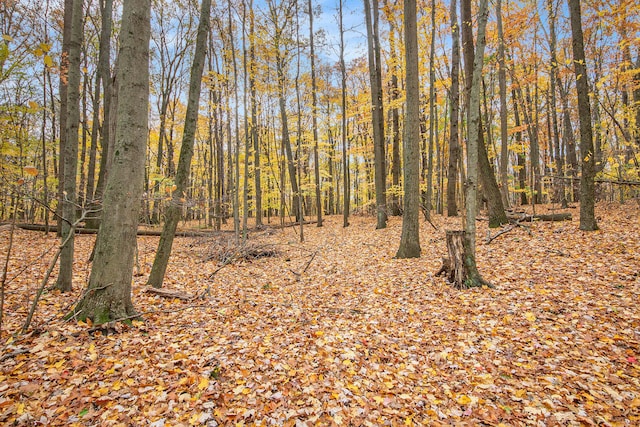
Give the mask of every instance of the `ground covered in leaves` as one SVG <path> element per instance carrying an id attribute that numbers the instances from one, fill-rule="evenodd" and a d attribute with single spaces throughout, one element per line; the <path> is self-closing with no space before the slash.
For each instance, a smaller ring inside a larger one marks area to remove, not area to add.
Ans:
<path id="1" fill-rule="evenodd" d="M 159 238 L 139 237 L 138 274 L 134 279 L 133 300 L 144 321 L 110 327 L 108 336 L 88 325 L 62 321 L 62 316 L 83 291 L 91 268 L 87 261 L 95 236 L 77 236 L 76 288 L 71 295 L 45 292 L 28 336 L 15 337 L 52 254 L 57 239 L 38 232 L 17 231 L 8 275 L 0 368 L 0 425 L 208 425 L 536 425 L 636 425 L 640 424 L 640 209 L 636 201 L 621 205 L 598 205 L 600 232 L 579 232 L 576 208 L 571 222 L 538 222 L 514 229 L 485 245 L 486 221 L 479 221 L 478 258 L 480 272 L 496 287 L 457 291 L 435 274 L 446 254 L 445 229 L 459 228 L 459 219 L 434 217 L 435 231 L 429 223 L 421 224 L 421 259 L 394 260 L 401 231 L 401 218 L 391 218 L 387 229 L 375 230 L 375 218 L 356 217 L 343 229 L 341 217 L 327 217 L 324 228 L 305 226 L 303 244 L 296 228 L 268 228 L 250 233 L 251 248 L 266 253 L 256 257 L 235 249 L 229 234 L 177 239 L 164 286 L 186 300 L 147 293 L 144 286 Z M 4 258 L 9 233 L 6 226 L 0 230 L 0 246 Z"/>

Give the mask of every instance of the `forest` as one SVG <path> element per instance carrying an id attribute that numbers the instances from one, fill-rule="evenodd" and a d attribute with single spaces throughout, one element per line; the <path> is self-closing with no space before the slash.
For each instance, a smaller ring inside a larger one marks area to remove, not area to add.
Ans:
<path id="1" fill-rule="evenodd" d="M 640 421 L 640 139 L 640 20 L 635 0 L 361 0 L 225 0 L 3 0 L 0 5 L 0 407 L 0 423 L 8 425 L 302 425 L 632 425 Z"/>

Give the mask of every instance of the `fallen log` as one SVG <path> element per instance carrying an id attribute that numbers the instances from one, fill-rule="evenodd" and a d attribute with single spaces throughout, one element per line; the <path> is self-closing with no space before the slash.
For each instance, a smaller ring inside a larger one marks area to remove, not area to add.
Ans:
<path id="1" fill-rule="evenodd" d="M 186 301 L 192 301 L 195 297 L 187 294 L 162 288 L 157 288 L 149 287 L 145 289 L 145 292 L 158 295 L 162 297 L 173 299 L 178 299 Z"/>
<path id="2" fill-rule="evenodd" d="M 204 231 L 184 230 L 182 231 L 178 230 L 175 235 L 179 237 L 209 237 L 221 233 L 233 233 L 233 230 L 218 230 Z M 42 224 L 25 224 L 16 224 L 16 227 L 22 229 L 30 231 L 41 231 L 43 232 L 47 230 L 46 226 Z M 156 230 L 140 229 L 136 232 L 138 236 L 161 236 L 163 230 Z M 98 230 L 90 228 L 84 228 L 80 227 L 75 230 L 76 234 L 97 234 Z M 57 232 L 57 226 L 50 225 L 48 231 L 53 232 Z"/>
<path id="3" fill-rule="evenodd" d="M 543 221 L 564 221 L 572 219 L 572 213 L 554 213 L 552 214 L 547 214 L 525 215 L 508 215 L 508 219 L 512 221 L 522 222 Z"/>

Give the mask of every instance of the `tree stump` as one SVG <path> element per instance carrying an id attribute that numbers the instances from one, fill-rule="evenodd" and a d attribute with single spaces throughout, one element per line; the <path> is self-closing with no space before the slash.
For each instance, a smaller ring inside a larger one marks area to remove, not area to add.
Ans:
<path id="1" fill-rule="evenodd" d="M 464 240 L 465 232 L 461 230 L 446 230 L 446 240 L 449 258 L 443 258 L 443 264 L 439 271 L 435 275 L 440 275 L 444 274 L 447 281 L 457 286 L 457 284 L 464 284 L 466 277 L 464 265 Z"/>
<path id="2" fill-rule="evenodd" d="M 458 289 L 465 289 L 473 287 L 484 286 L 493 287 L 490 283 L 484 280 L 479 274 L 475 265 L 475 259 L 471 262 L 467 262 L 467 255 L 465 249 L 465 232 L 461 230 L 446 230 L 446 240 L 449 258 L 443 258 L 443 264 L 440 269 L 436 274 L 436 276 L 444 274 L 448 282 Z"/>

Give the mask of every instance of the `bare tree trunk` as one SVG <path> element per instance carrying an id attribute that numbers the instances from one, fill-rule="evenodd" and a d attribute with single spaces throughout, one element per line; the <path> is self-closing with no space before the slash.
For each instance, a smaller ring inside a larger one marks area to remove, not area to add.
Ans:
<path id="1" fill-rule="evenodd" d="M 166 270 L 177 226 L 181 216 L 188 187 L 188 180 L 194 148 L 195 133 L 197 126 L 202 77 L 204 66 L 209 28 L 209 20 L 211 4 L 211 0 L 203 0 L 191 72 L 188 101 L 181 149 L 175 181 L 176 187 L 170 204 L 167 209 L 165 223 L 150 275 L 147 284 L 157 288 L 161 288 Z"/>
<path id="2" fill-rule="evenodd" d="M 104 213 L 102 223 L 98 233 L 94 260 L 88 286 L 83 298 L 71 314 L 81 319 L 91 318 L 96 325 L 115 320 L 126 320 L 136 315 L 131 298 L 131 287 L 140 201 L 143 190 L 144 168 L 148 128 L 149 70 L 150 0 L 124 0 L 120 46 L 120 67 L 122 74 L 120 81 L 122 97 L 118 103 L 116 141 L 112 172 L 105 192 Z"/>
<path id="3" fill-rule="evenodd" d="M 255 215 L 257 227 L 262 225 L 262 199 L 261 178 L 260 147 L 258 133 L 257 105 L 256 92 L 256 87 L 255 83 L 257 68 L 255 54 L 255 20 L 253 8 L 253 1 L 250 2 L 249 33 L 249 58 L 250 62 L 249 73 L 249 86 L 251 101 L 251 138 L 253 142 L 254 158 L 254 180 L 255 202 Z"/>
<path id="4" fill-rule="evenodd" d="M 339 0 L 339 21 L 340 43 L 340 60 L 341 82 L 341 133 L 343 157 L 343 227 L 349 226 L 350 196 L 349 166 L 347 140 L 346 95 L 346 67 L 344 57 L 345 44 L 344 39 L 343 12 L 343 0 Z"/>
<path id="5" fill-rule="evenodd" d="M 564 153 L 561 147 L 559 134 L 558 115 L 556 109 L 557 102 L 556 93 L 556 87 L 559 83 L 557 58 L 556 49 L 557 42 L 555 26 L 556 16 L 556 12 L 553 6 L 553 0 L 547 0 L 549 19 L 550 55 L 550 104 L 549 109 L 551 113 L 552 124 L 553 144 L 555 163 L 555 174 L 561 177 L 555 181 L 556 190 L 554 199 L 562 204 L 560 205 L 564 208 L 568 207 L 565 193 L 564 174 Z"/>
<path id="6" fill-rule="evenodd" d="M 314 160 L 315 166 L 314 171 L 315 199 L 317 210 L 317 227 L 322 227 L 323 223 L 323 206 L 321 196 L 320 165 L 318 129 L 317 118 L 318 109 L 317 102 L 317 83 L 315 65 L 315 51 L 314 40 L 313 17 L 314 12 L 313 9 L 312 0 L 308 0 L 309 28 L 310 65 L 311 69 L 312 120 L 313 144 Z"/>
<path id="7" fill-rule="evenodd" d="M 452 217 L 458 215 L 458 211 L 456 197 L 456 191 L 458 179 L 458 167 L 461 157 L 461 148 L 459 138 L 459 81 L 460 59 L 459 30 L 459 26 L 457 22 L 457 0 L 451 0 L 451 6 L 450 10 L 451 18 L 452 40 L 451 88 L 450 93 L 451 102 L 450 119 L 449 154 L 447 192 L 447 216 Z"/>
<path id="8" fill-rule="evenodd" d="M 596 174 L 592 124 L 587 71 L 586 66 L 581 18 L 581 8 L 579 0 L 568 0 L 572 33 L 572 42 L 574 69 L 576 77 L 576 87 L 578 99 L 578 109 L 580 125 L 580 149 L 582 161 L 581 166 L 580 191 L 580 230 L 593 231 L 598 229 L 595 213 L 595 188 L 594 179 Z"/>
<path id="9" fill-rule="evenodd" d="M 498 56 L 499 68 L 498 73 L 500 105 L 500 133 L 501 137 L 500 166 L 500 188 L 503 200 L 504 207 L 509 207 L 508 177 L 507 175 L 508 163 L 508 120 L 506 78 L 505 51 L 502 17 L 502 0 L 497 0 L 496 8 L 498 39 Z"/>
<path id="10" fill-rule="evenodd" d="M 74 0 L 73 5 L 71 32 L 72 33 L 69 48 L 69 56 L 66 123 L 66 137 L 64 155 L 63 195 L 62 208 L 61 241 L 65 243 L 61 252 L 58 279 L 55 287 L 65 292 L 72 290 L 74 247 L 74 238 L 69 236 L 72 231 L 70 226 L 75 222 L 76 210 L 76 188 L 79 136 L 80 110 L 79 106 L 80 96 L 79 90 L 80 82 L 81 49 L 83 36 L 83 0 Z"/>
<path id="11" fill-rule="evenodd" d="M 378 0 L 364 0 L 365 18 L 367 32 L 369 68 L 371 91 L 371 107 L 374 149 L 375 183 L 377 229 L 386 228 L 387 215 L 386 210 L 386 177 L 384 135 L 384 129 L 381 68 L 378 16 Z"/>
<path id="12" fill-rule="evenodd" d="M 405 131 L 403 149 L 404 172 L 403 176 L 404 186 L 404 208 L 400 246 L 396 254 L 396 258 L 415 258 L 420 256 L 421 251 L 419 239 L 419 207 L 420 197 L 419 178 L 420 156 L 420 119 L 419 80 L 416 0 L 405 0 L 404 5 L 405 58 L 406 66 L 406 91 L 407 95 L 406 106 Z"/>
<path id="13" fill-rule="evenodd" d="M 489 227 L 496 227 L 508 222 L 502 201 L 502 196 L 498 187 L 494 172 L 489 161 L 486 146 L 484 140 L 484 135 L 480 111 L 478 115 L 479 120 L 478 125 L 479 175 L 482 182 L 482 189 L 488 200 Z M 462 35 L 464 60 L 466 76 L 466 93 L 467 105 L 471 104 L 469 100 L 471 89 L 473 72 L 474 50 L 474 46 L 472 26 L 471 2 L 466 0 L 461 3 Z M 470 122 L 470 117 L 471 111 L 467 109 L 468 122 Z"/>
<path id="14" fill-rule="evenodd" d="M 467 177 L 465 186 L 466 192 L 465 202 L 466 206 L 466 215 L 464 239 L 464 267 L 466 271 L 465 281 L 462 285 L 468 288 L 487 284 L 478 272 L 476 262 L 476 225 L 478 172 L 479 157 L 481 157 L 479 150 L 481 130 L 480 109 L 480 98 L 481 80 L 484 57 L 485 37 L 486 26 L 488 15 L 488 0 L 481 0 L 479 14 L 477 44 L 473 62 L 471 91 L 469 95 L 469 105 L 468 110 L 469 114 L 467 160 Z M 470 0 L 463 0 L 463 2 L 470 8 Z"/>

